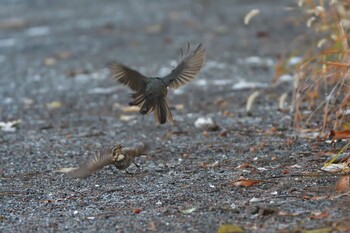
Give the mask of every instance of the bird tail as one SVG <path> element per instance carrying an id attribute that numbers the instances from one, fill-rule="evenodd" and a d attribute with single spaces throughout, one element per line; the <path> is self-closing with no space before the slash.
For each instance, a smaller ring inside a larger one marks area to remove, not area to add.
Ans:
<path id="1" fill-rule="evenodd" d="M 154 114 L 159 123 L 162 124 L 166 123 L 167 121 L 172 122 L 173 122 L 173 117 L 166 99 L 162 97 L 159 97 L 155 100 L 157 100 L 154 106 Z"/>
<path id="2" fill-rule="evenodd" d="M 174 122 L 173 119 L 169 106 L 166 99 L 163 97 L 155 95 L 147 95 L 143 92 L 138 92 L 131 95 L 134 99 L 134 101 L 128 104 L 131 105 L 137 105 L 141 107 L 139 112 L 144 115 L 149 113 L 153 111 L 156 119 L 160 124 L 164 124 L 168 121 L 170 122 Z"/>

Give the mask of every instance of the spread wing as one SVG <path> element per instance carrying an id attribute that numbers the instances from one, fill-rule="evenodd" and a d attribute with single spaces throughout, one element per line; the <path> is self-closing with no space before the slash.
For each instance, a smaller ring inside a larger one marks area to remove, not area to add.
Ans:
<path id="1" fill-rule="evenodd" d="M 194 79 L 195 77 L 202 67 L 204 63 L 205 59 L 205 51 L 201 44 L 199 44 L 199 45 L 190 55 L 186 56 L 176 68 L 168 75 L 163 78 L 165 82 L 169 87 L 173 88 L 177 88 L 182 86 Z"/>
<path id="2" fill-rule="evenodd" d="M 132 158 L 140 156 L 146 151 L 147 151 L 149 146 L 143 142 L 139 142 L 135 143 L 130 147 L 123 148 L 123 154 L 125 154 L 134 157 Z"/>
<path id="3" fill-rule="evenodd" d="M 103 153 L 96 153 L 92 156 L 88 158 L 88 160 L 84 163 L 77 169 L 69 173 L 69 175 L 75 178 L 82 178 L 86 177 L 108 165 L 113 163 L 113 157 L 112 152 L 108 153 L 107 152 L 107 151 Z"/>
<path id="4" fill-rule="evenodd" d="M 120 82 L 125 85 L 129 86 L 132 90 L 137 91 L 135 92 L 142 90 L 146 87 L 147 83 L 147 77 L 146 77 L 138 72 L 123 65 L 121 64 L 113 63 L 109 65 L 109 67 L 114 78 L 115 78 Z"/>

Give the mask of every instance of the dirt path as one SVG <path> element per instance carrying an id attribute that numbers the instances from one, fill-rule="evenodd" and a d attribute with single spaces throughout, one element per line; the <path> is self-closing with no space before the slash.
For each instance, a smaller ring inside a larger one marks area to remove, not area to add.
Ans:
<path id="1" fill-rule="evenodd" d="M 1 186 L 0 191 L 0 232 L 7 232 L 192 232 L 216 232 L 222 223 L 238 224 L 248 232 L 270 232 L 330 227 L 349 218 L 348 206 L 344 205 L 346 197 L 330 198 L 337 195 L 334 191 L 335 177 L 291 176 L 297 174 L 318 174 L 324 160 L 322 153 L 330 148 L 321 143 L 295 136 L 289 127 L 291 118 L 288 113 L 278 112 L 278 98 L 281 93 L 289 90 L 290 82 L 277 89 L 261 88 L 262 95 L 255 104 L 251 115 L 247 115 L 245 109 L 246 98 L 257 89 L 236 89 L 239 81 L 256 82 L 268 87 L 273 75 L 273 64 L 282 53 L 291 48 L 289 41 L 299 34 L 283 8 L 292 1 L 227 1 L 200 0 L 196 1 L 126 1 L 120 4 L 113 1 L 71 0 L 43 2 L 34 1 L 6 1 L 0 4 L 0 122 L 20 120 L 18 129 L 13 132 L 0 131 Z M 199 77 L 192 83 L 168 95 L 178 127 L 156 125 L 153 116 L 143 117 L 136 113 L 122 111 L 130 99 L 130 91 L 110 78 L 106 65 L 110 60 L 117 60 L 136 68 L 149 75 L 160 75 L 169 71 L 180 57 L 179 49 L 186 46 L 188 41 L 195 45 L 203 41 L 207 48 L 207 62 Z M 111 148 L 117 143 L 128 145 L 141 140 L 151 144 L 148 154 L 137 159 L 140 169 L 133 166 L 128 169 L 132 174 L 109 167 L 85 179 L 73 179 L 64 174 L 53 172 L 61 168 L 75 167 L 94 152 L 104 148 Z M 202 117 L 210 117 L 218 124 L 219 130 L 213 131 L 195 127 L 195 121 Z M 247 27 L 243 25 L 243 17 L 250 9 L 261 8 L 261 14 Z M 233 184 L 241 177 L 262 181 L 250 187 L 238 187 Z M 246 58 L 257 55 L 264 60 L 263 64 L 251 64 Z"/>

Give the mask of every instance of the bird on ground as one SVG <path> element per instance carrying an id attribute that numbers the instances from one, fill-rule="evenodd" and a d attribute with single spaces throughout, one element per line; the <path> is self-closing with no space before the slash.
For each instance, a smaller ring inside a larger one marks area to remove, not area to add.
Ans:
<path id="1" fill-rule="evenodd" d="M 137 166 L 134 162 L 134 157 L 138 157 L 144 153 L 147 149 L 147 145 L 142 142 L 138 142 L 131 146 L 132 147 L 127 147 L 123 148 L 121 144 L 117 144 L 111 151 L 108 150 L 101 153 L 99 152 L 88 158 L 86 162 L 81 165 L 77 169 L 70 172 L 69 175 L 74 178 L 83 178 L 89 176 L 95 172 L 100 170 L 104 167 L 108 165 L 113 164 L 117 169 L 122 170 L 126 170 L 133 162 Z"/>
<path id="2" fill-rule="evenodd" d="M 124 65 L 116 63 L 112 63 L 109 67 L 114 78 L 115 78 L 121 83 L 131 88 L 134 92 L 132 95 L 133 101 L 128 104 L 131 106 L 139 106 L 140 108 L 139 112 L 144 115 L 154 111 L 155 118 L 160 124 L 164 124 L 167 122 L 174 122 L 166 97 L 168 92 L 168 88 L 179 88 L 194 79 L 204 64 L 205 58 L 205 51 L 201 43 L 193 52 L 190 53 L 190 45 L 188 44 L 187 54 L 177 66 L 167 75 L 163 77 L 148 77 Z"/>

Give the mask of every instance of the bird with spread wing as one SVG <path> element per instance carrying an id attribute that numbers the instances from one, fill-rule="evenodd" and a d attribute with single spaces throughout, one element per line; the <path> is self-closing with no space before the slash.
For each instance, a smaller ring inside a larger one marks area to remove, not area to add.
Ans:
<path id="1" fill-rule="evenodd" d="M 133 163 L 135 158 L 140 156 L 148 149 L 148 145 L 142 142 L 138 142 L 131 146 L 132 147 L 127 147 L 123 148 L 121 144 L 117 144 L 112 150 L 105 150 L 101 152 L 96 153 L 88 158 L 84 163 L 80 165 L 80 167 L 74 170 L 69 173 L 70 176 L 76 178 L 83 178 L 89 176 L 95 172 L 100 170 L 106 166 L 113 164 L 117 169 L 121 170 L 125 170 Z"/>
<path id="2" fill-rule="evenodd" d="M 163 77 L 147 77 L 140 73 L 122 64 L 112 63 L 109 67 L 114 78 L 115 78 L 121 83 L 131 88 L 134 92 L 132 95 L 133 101 L 128 104 L 131 106 L 139 106 L 140 108 L 139 112 L 144 115 L 153 112 L 157 121 L 161 124 L 165 124 L 167 122 L 173 122 L 173 118 L 166 97 L 168 92 L 168 88 L 179 88 L 194 79 L 204 64 L 205 58 L 205 51 L 201 43 L 191 54 L 189 51 L 190 46 L 188 45 L 188 53 L 176 67 L 167 75 Z"/>

